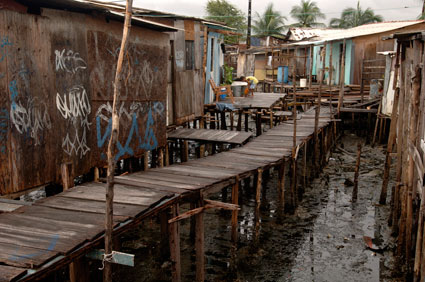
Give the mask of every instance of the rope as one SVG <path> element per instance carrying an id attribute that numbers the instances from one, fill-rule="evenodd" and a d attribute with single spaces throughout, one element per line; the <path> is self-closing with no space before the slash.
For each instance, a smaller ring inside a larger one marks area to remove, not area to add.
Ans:
<path id="1" fill-rule="evenodd" d="M 111 263 L 114 255 L 117 252 L 113 251 L 111 253 L 107 254 L 103 254 L 102 257 L 102 267 L 98 269 L 101 270 L 103 270 L 105 266 L 105 261 L 109 263 Z"/>

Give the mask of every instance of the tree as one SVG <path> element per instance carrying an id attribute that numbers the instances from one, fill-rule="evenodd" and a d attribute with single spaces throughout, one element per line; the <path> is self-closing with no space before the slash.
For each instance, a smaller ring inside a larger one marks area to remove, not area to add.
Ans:
<path id="1" fill-rule="evenodd" d="M 226 0 L 208 0 L 206 7 L 207 19 L 222 22 L 231 28 L 235 28 L 237 32 L 241 33 L 245 33 L 246 23 L 246 19 L 245 15 L 242 11 Z M 234 43 L 238 42 L 237 36 L 226 36 L 224 40 Z"/>
<path id="2" fill-rule="evenodd" d="M 274 10 L 273 3 L 269 3 L 266 9 L 261 16 L 257 11 L 255 14 L 255 18 L 253 22 L 253 28 L 254 34 L 262 36 L 276 35 L 280 35 L 284 32 L 285 28 L 284 21 L 288 19 L 284 16 L 282 16 L 280 12 Z"/>
<path id="3" fill-rule="evenodd" d="M 419 15 L 417 19 L 420 20 L 425 20 L 425 0 L 420 0 L 418 1 L 422 3 L 422 11 L 420 15 Z"/>
<path id="4" fill-rule="evenodd" d="M 330 20 L 330 26 L 336 28 L 349 28 L 359 26 L 365 24 L 377 22 L 383 22 L 383 17 L 379 15 L 375 15 L 372 9 L 368 8 L 364 10 L 360 7 L 360 3 L 358 0 L 357 8 L 345 8 L 341 14 L 341 18 L 334 18 Z"/>
<path id="5" fill-rule="evenodd" d="M 298 22 L 291 25 L 297 27 L 310 27 L 325 26 L 325 24 L 317 22 L 319 18 L 320 19 L 326 19 L 325 15 L 321 12 L 319 7 L 318 7 L 316 2 L 309 0 L 301 0 L 300 5 L 293 6 L 290 13 L 292 18 L 296 19 Z"/>

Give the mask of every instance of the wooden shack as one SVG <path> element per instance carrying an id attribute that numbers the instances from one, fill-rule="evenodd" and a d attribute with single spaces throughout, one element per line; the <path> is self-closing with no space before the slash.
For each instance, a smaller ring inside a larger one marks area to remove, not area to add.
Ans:
<path id="1" fill-rule="evenodd" d="M 61 167 L 67 169 L 72 177 L 88 173 L 92 168 L 103 166 L 106 162 L 106 149 L 111 130 L 111 113 L 113 82 L 122 33 L 123 13 L 112 11 L 107 8 L 78 1 L 64 0 L 51 1 L 47 0 L 25 1 L 2 0 L 0 15 L 0 88 L 1 94 L 0 109 L 1 113 L 0 176 L 0 195 L 9 194 L 18 195 L 22 191 L 61 180 Z M 120 129 L 115 160 L 141 155 L 144 152 L 166 144 L 166 96 L 168 60 L 170 53 L 170 37 L 166 32 L 177 31 L 174 27 L 142 19 L 133 19 L 129 45 L 125 58 L 122 74 L 125 78 L 125 86 L 119 106 Z"/>

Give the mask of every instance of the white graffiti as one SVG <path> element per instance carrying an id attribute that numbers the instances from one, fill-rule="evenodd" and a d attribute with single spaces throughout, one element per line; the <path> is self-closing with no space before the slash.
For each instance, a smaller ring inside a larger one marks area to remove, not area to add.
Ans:
<path id="1" fill-rule="evenodd" d="M 139 78 L 143 89 L 148 98 L 150 98 L 153 84 L 155 78 L 154 73 L 151 66 L 150 67 L 150 63 L 146 61 L 145 60 L 142 64 L 142 68 L 140 73 L 140 77 Z"/>
<path id="2" fill-rule="evenodd" d="M 135 113 L 137 118 L 138 117 L 138 113 L 143 111 L 143 107 L 142 103 L 138 102 L 132 102 L 129 107 L 129 108 L 126 107 L 124 102 L 121 102 L 121 104 L 118 108 L 118 113 L 119 117 L 125 116 L 126 117 L 130 120 L 132 120 L 133 116 Z M 108 122 L 112 115 L 112 110 L 113 112 L 112 106 L 108 101 L 107 104 L 104 104 L 99 107 L 96 113 L 96 117 L 98 117 L 107 122 Z"/>
<path id="3" fill-rule="evenodd" d="M 77 129 L 75 129 L 75 135 L 72 141 L 70 137 L 68 132 L 65 138 L 63 138 L 62 145 L 63 151 L 71 157 L 74 152 L 77 156 L 79 153 L 80 159 L 86 154 L 86 153 L 90 151 L 90 149 L 87 145 L 86 138 L 86 127 L 85 129 L 84 127 L 82 135 L 80 140 L 79 134 Z"/>
<path id="4" fill-rule="evenodd" d="M 13 101 L 10 112 L 10 118 L 13 125 L 14 125 L 18 132 L 22 134 L 29 131 L 31 138 L 35 139 L 35 146 L 40 144 L 39 132 L 45 129 L 51 129 L 51 122 L 46 103 L 40 102 L 35 98 L 29 98 L 26 105 L 22 105 L 20 101 L 19 102 Z"/>
<path id="5" fill-rule="evenodd" d="M 89 99 L 86 91 L 82 85 L 76 85 L 69 90 L 67 95 L 66 92 L 62 97 L 58 92 L 56 98 L 56 104 L 57 108 L 61 114 L 65 119 L 70 119 L 75 126 L 79 117 L 81 120 L 81 126 L 85 126 L 89 127 L 91 123 L 88 123 L 88 116 L 91 112 L 91 107 Z"/>
<path id="6" fill-rule="evenodd" d="M 71 50 L 66 51 L 66 49 L 61 50 L 63 51 L 55 50 L 55 54 L 56 58 L 55 60 L 56 64 L 56 71 L 64 71 L 75 74 L 79 69 L 86 69 L 87 65 L 85 61 L 81 58 L 79 53 Z"/>

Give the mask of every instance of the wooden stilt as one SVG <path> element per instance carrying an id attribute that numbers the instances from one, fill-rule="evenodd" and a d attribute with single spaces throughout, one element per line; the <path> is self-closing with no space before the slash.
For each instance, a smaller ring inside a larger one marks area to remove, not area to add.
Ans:
<path id="1" fill-rule="evenodd" d="M 200 146 L 199 153 L 200 151 L 200 156 L 198 157 L 203 158 L 205 155 L 205 144 L 201 144 Z"/>
<path id="2" fill-rule="evenodd" d="M 169 166 L 170 164 L 170 158 L 169 147 L 169 143 L 167 142 L 165 146 L 165 166 Z"/>
<path id="3" fill-rule="evenodd" d="M 285 205 L 285 175 L 286 177 L 285 170 L 286 161 L 284 157 L 282 164 L 279 167 L 279 183 L 278 187 L 279 191 L 279 204 L 283 212 Z"/>
<path id="4" fill-rule="evenodd" d="M 160 168 L 164 167 L 164 150 L 163 148 L 159 148 L 158 151 L 158 164 Z"/>
<path id="5" fill-rule="evenodd" d="M 167 210 L 160 212 L 159 216 L 160 220 L 161 238 L 161 243 L 160 241 L 161 249 L 161 256 L 166 257 L 170 256 L 169 249 L 167 246 L 169 243 L 170 237 L 169 239 L 168 225 L 168 221 L 170 218 L 169 211 L 167 208 Z"/>
<path id="6" fill-rule="evenodd" d="M 204 234 L 204 212 L 202 212 L 195 215 L 196 227 L 195 250 L 196 248 L 196 281 L 199 282 L 203 282 L 205 279 L 205 267 Z M 199 201 L 198 204 L 199 207 L 203 207 L 204 205 L 203 197 L 201 196 Z"/>
<path id="7" fill-rule="evenodd" d="M 262 133 L 262 127 L 261 116 L 261 112 L 262 111 L 258 110 L 256 112 L 256 136 L 260 136 Z"/>
<path id="8" fill-rule="evenodd" d="M 69 266 L 69 274 L 70 282 L 88 282 L 90 281 L 89 276 L 89 263 L 86 258 L 83 255 L 82 257 L 75 259 Z"/>
<path id="9" fill-rule="evenodd" d="M 143 159 L 144 163 L 144 168 L 143 166 L 144 171 L 147 171 L 149 168 L 149 151 L 146 151 L 145 150 Z"/>
<path id="10" fill-rule="evenodd" d="M 245 132 L 248 132 L 249 126 L 249 116 L 248 112 L 245 112 L 244 117 L 245 115 Z"/>
<path id="11" fill-rule="evenodd" d="M 190 217 L 190 238 L 193 242 L 195 240 L 196 226 L 195 217 L 191 216 L 193 217 Z M 196 203 L 192 202 L 190 202 L 190 210 L 193 210 L 198 207 L 197 206 Z"/>
<path id="12" fill-rule="evenodd" d="M 346 43 L 346 39 L 344 39 L 343 44 L 342 56 L 341 61 L 341 69 L 339 83 L 339 88 L 340 86 L 339 93 L 338 105 L 337 107 L 338 117 L 340 117 L 340 109 L 343 104 L 344 95 L 345 77 L 345 63 Z"/>
<path id="13" fill-rule="evenodd" d="M 181 282 L 181 268 L 180 247 L 180 243 L 179 222 L 177 221 L 169 224 L 170 252 L 172 264 L 172 282 Z M 172 208 L 172 218 L 178 217 L 179 213 L 179 205 L 177 202 Z"/>
<path id="14" fill-rule="evenodd" d="M 387 148 L 385 164 L 384 170 L 383 179 L 379 203 L 384 205 L 386 202 L 387 194 L 387 190 L 389 179 L 389 174 L 391 166 L 391 155 L 396 139 L 396 130 L 398 114 L 398 104 L 400 88 L 397 88 L 394 95 L 394 100 L 391 120 L 391 124 Z M 392 198 L 394 195 L 392 192 Z"/>
<path id="15" fill-rule="evenodd" d="M 318 131 L 319 119 L 321 107 L 321 103 L 322 85 L 324 79 L 325 71 L 326 52 L 327 44 L 325 43 L 323 48 L 322 61 L 322 68 L 320 71 L 320 78 L 318 95 L 318 99 L 315 114 L 314 135 L 315 144 L 314 149 L 315 170 L 318 171 L 319 167 L 320 167 L 319 150 L 319 142 Z"/>
<path id="16" fill-rule="evenodd" d="M 233 131 L 234 129 L 234 113 L 232 110 L 230 113 L 230 130 Z"/>
<path id="17" fill-rule="evenodd" d="M 189 148 L 188 141 L 186 140 L 182 141 L 181 142 L 182 149 L 181 153 L 182 153 L 181 157 L 181 161 L 183 162 L 187 162 L 189 159 Z"/>
<path id="18" fill-rule="evenodd" d="M 226 119 L 226 113 L 225 111 L 221 111 L 220 113 L 221 123 L 221 129 L 223 130 L 227 130 Z"/>
<path id="19" fill-rule="evenodd" d="M 234 243 L 236 243 L 238 239 L 238 210 L 234 210 L 233 212 L 232 210 L 232 225 L 231 238 Z M 232 191 L 232 203 L 236 205 L 238 204 L 239 181 L 239 179 L 237 176 L 235 183 L 233 184 Z"/>
<path id="20" fill-rule="evenodd" d="M 64 163 L 62 164 L 61 165 L 61 174 L 63 189 L 64 191 L 69 189 L 70 188 L 74 187 L 73 168 L 73 167 L 72 163 Z"/>
<path id="21" fill-rule="evenodd" d="M 361 156 L 361 152 L 362 146 L 360 142 L 357 145 L 357 155 L 355 171 L 354 176 L 354 186 L 352 194 L 352 202 L 356 202 L 357 201 L 358 193 L 358 181 L 360 165 Z"/>
<path id="22" fill-rule="evenodd" d="M 381 98 L 378 108 L 377 116 L 376 117 L 376 121 L 375 125 L 373 138 L 372 141 L 372 148 L 375 144 L 377 134 L 378 126 L 381 119 L 379 116 L 381 111 L 382 103 L 382 98 Z"/>
<path id="23" fill-rule="evenodd" d="M 257 170 L 257 174 L 256 193 L 256 199 L 255 197 L 256 203 L 255 213 L 254 242 L 254 246 L 256 247 L 258 246 L 260 231 L 260 211 L 261 199 L 262 179 L 262 175 L 263 171 L 261 168 Z"/>
<path id="24" fill-rule="evenodd" d="M 241 109 L 239 109 L 238 112 L 238 121 L 236 130 L 239 131 L 243 130 L 242 129 L 242 114 L 243 110 Z"/>
<path id="25" fill-rule="evenodd" d="M 96 167 L 94 169 L 94 180 L 95 182 L 99 182 L 100 175 L 99 173 L 99 169 L 100 168 Z"/>

